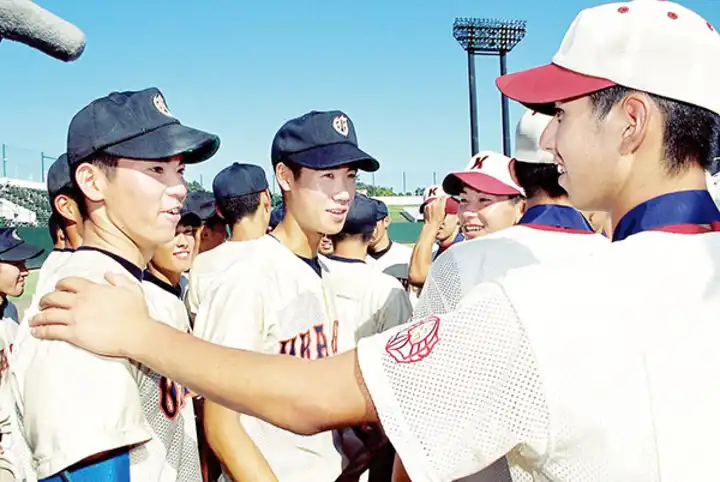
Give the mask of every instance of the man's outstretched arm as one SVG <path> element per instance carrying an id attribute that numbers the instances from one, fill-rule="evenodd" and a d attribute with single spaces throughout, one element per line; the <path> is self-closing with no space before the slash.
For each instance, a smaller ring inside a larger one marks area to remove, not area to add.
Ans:
<path id="1" fill-rule="evenodd" d="M 57 285 L 58 291 L 49 294 L 41 300 L 42 311 L 32 320 L 33 334 L 42 338 L 63 339 L 97 353 L 133 359 L 220 404 L 239 412 L 260 418 L 289 431 L 308 435 L 334 428 L 379 421 L 360 372 L 355 351 L 317 361 L 310 361 L 288 356 L 269 355 L 217 346 L 150 319 L 140 288 L 108 274 L 108 281 L 117 288 L 95 284 L 82 279 L 68 278 Z"/>

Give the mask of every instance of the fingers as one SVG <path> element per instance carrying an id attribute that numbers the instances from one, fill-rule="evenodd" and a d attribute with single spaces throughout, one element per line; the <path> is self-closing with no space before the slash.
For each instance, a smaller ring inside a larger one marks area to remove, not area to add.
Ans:
<path id="1" fill-rule="evenodd" d="M 64 278 L 57 282 L 55 290 L 60 291 L 66 291 L 72 293 L 76 293 L 88 287 L 92 283 L 88 280 L 83 278 L 77 277 L 67 277 L 69 278 Z"/>
<path id="2" fill-rule="evenodd" d="M 43 296 L 39 302 L 39 309 L 44 310 L 48 308 L 60 308 L 69 309 L 75 307 L 76 294 L 71 292 L 61 291 L 53 291 Z"/>
<path id="3" fill-rule="evenodd" d="M 40 339 L 70 341 L 72 335 L 72 331 L 69 327 L 62 325 L 48 325 L 44 326 L 31 327 L 30 331 L 33 336 Z"/>
<path id="4" fill-rule="evenodd" d="M 31 318 L 29 323 L 30 327 L 39 327 L 55 325 L 61 326 L 63 325 L 67 326 L 72 324 L 73 320 L 69 311 L 64 309 L 56 308 L 49 308 L 40 312 Z"/>

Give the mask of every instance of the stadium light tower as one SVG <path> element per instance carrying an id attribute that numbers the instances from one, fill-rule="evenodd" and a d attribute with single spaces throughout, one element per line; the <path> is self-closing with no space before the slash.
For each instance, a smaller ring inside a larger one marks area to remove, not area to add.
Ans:
<path id="1" fill-rule="evenodd" d="M 475 77 L 475 55 L 499 55 L 501 76 L 507 74 L 506 56 L 524 37 L 526 33 L 526 20 L 505 20 L 481 18 L 456 18 L 453 25 L 453 36 L 468 54 L 468 70 L 470 113 L 471 145 L 472 156 L 478 152 L 477 107 Z M 503 152 L 506 156 L 510 156 L 510 144 L 508 102 L 507 98 L 501 94 L 503 145 Z"/>

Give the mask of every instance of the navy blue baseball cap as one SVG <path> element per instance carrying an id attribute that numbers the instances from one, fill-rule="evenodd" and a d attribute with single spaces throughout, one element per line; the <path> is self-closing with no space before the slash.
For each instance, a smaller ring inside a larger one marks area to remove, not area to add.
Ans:
<path id="1" fill-rule="evenodd" d="M 341 166 L 348 165 L 364 171 L 372 172 L 379 169 L 379 162 L 370 155 L 359 149 L 355 128 L 350 118 L 344 113 L 340 111 L 312 111 L 302 116 L 291 120 L 283 125 L 276 134 L 272 144 L 271 153 L 272 166 L 284 161 L 289 161 L 301 166 L 316 170 L 336 168 Z"/>
<path id="2" fill-rule="evenodd" d="M 377 221 L 377 203 L 373 200 L 361 194 L 356 194 L 351 204 L 347 215 L 346 220 L 341 232 L 347 234 L 364 234 L 372 232 L 375 229 Z"/>
<path id="3" fill-rule="evenodd" d="M 197 215 L 201 222 L 204 222 L 216 214 L 216 205 L 213 193 L 205 191 L 195 191 L 187 194 L 180 214 L 182 218 L 191 214 Z"/>
<path id="4" fill-rule="evenodd" d="M 92 102 L 78 112 L 71 121 L 68 132 L 67 143 L 67 153 L 69 164 L 74 166 L 100 152 L 119 157 L 142 160 L 161 160 L 182 154 L 185 163 L 189 164 L 204 161 L 216 153 L 220 145 L 220 140 L 218 136 L 183 125 L 168 110 L 163 94 L 156 87 L 138 91 L 113 92 L 106 96 Z"/>
<path id="5" fill-rule="evenodd" d="M 235 162 L 222 170 L 217 174 L 213 181 L 213 194 L 216 199 L 230 197 L 236 197 L 264 191 L 269 187 L 267 179 L 264 171 L 260 166 L 249 164 L 243 164 Z"/>
<path id="6" fill-rule="evenodd" d="M 43 253 L 43 249 L 30 244 L 21 238 L 15 228 L 0 228 L 0 262 L 19 262 L 35 258 Z"/>
<path id="7" fill-rule="evenodd" d="M 376 203 L 376 221 L 379 221 L 384 219 L 389 216 L 389 212 L 387 206 L 383 201 L 377 200 L 375 198 L 374 202 Z"/>
<path id="8" fill-rule="evenodd" d="M 52 202 L 59 193 L 74 186 L 70 173 L 70 169 L 67 156 L 66 154 L 62 154 L 58 158 L 50 167 L 47 174 L 47 188 L 49 197 Z"/>
<path id="9" fill-rule="evenodd" d="M 285 215 L 285 209 L 284 202 L 278 205 L 271 211 L 269 225 L 270 229 L 274 229 L 283 219 Z"/>

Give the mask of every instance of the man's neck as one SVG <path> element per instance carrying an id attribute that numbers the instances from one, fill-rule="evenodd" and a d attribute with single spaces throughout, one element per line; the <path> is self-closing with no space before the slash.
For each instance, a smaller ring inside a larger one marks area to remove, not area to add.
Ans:
<path id="1" fill-rule="evenodd" d="M 174 287 L 180 286 L 179 285 L 183 274 L 165 270 L 163 270 L 157 267 L 150 262 L 148 266 L 148 270 L 157 278 L 166 283 Z"/>
<path id="2" fill-rule="evenodd" d="M 319 233 L 306 231 L 301 228 L 291 213 L 287 212 L 284 218 L 272 233 L 275 238 L 294 253 L 299 256 L 312 259 L 316 257 L 321 239 L 323 235 Z"/>
<path id="3" fill-rule="evenodd" d="M 231 241 L 248 241 L 257 239 L 261 237 L 266 233 L 266 229 L 258 219 L 246 217 L 233 225 L 231 229 Z"/>
<path id="4" fill-rule="evenodd" d="M 154 250 L 142 250 L 131 240 L 121 232 L 107 220 L 101 220 L 97 222 L 88 218 L 84 225 L 84 229 L 83 246 L 99 248 L 112 253 L 142 268 L 147 265 L 153 254 Z"/>
<path id="5" fill-rule="evenodd" d="M 544 193 L 539 193 L 527 199 L 525 209 L 526 211 L 532 207 L 542 205 L 555 205 L 568 206 L 573 207 L 570 202 L 567 196 L 563 196 L 555 198 L 551 197 Z"/>
<path id="6" fill-rule="evenodd" d="M 657 167 L 654 173 L 646 173 L 644 183 L 641 175 L 636 176 L 637 182 L 628 181 L 623 188 L 611 201 L 610 217 L 611 217 L 613 232 L 623 216 L 636 206 L 656 197 L 670 193 L 691 190 L 707 190 L 704 170 L 698 166 L 672 177 L 668 177 L 663 173 L 657 173 Z"/>
<path id="7" fill-rule="evenodd" d="M 366 261 L 367 256 L 368 244 L 360 240 L 345 240 L 335 244 L 335 250 L 333 255 L 344 258 L 357 260 Z"/>
<path id="8" fill-rule="evenodd" d="M 386 249 L 390 246 L 390 239 L 386 232 L 386 234 L 372 247 L 371 251 L 376 253 L 379 252 L 383 251 Z"/>

